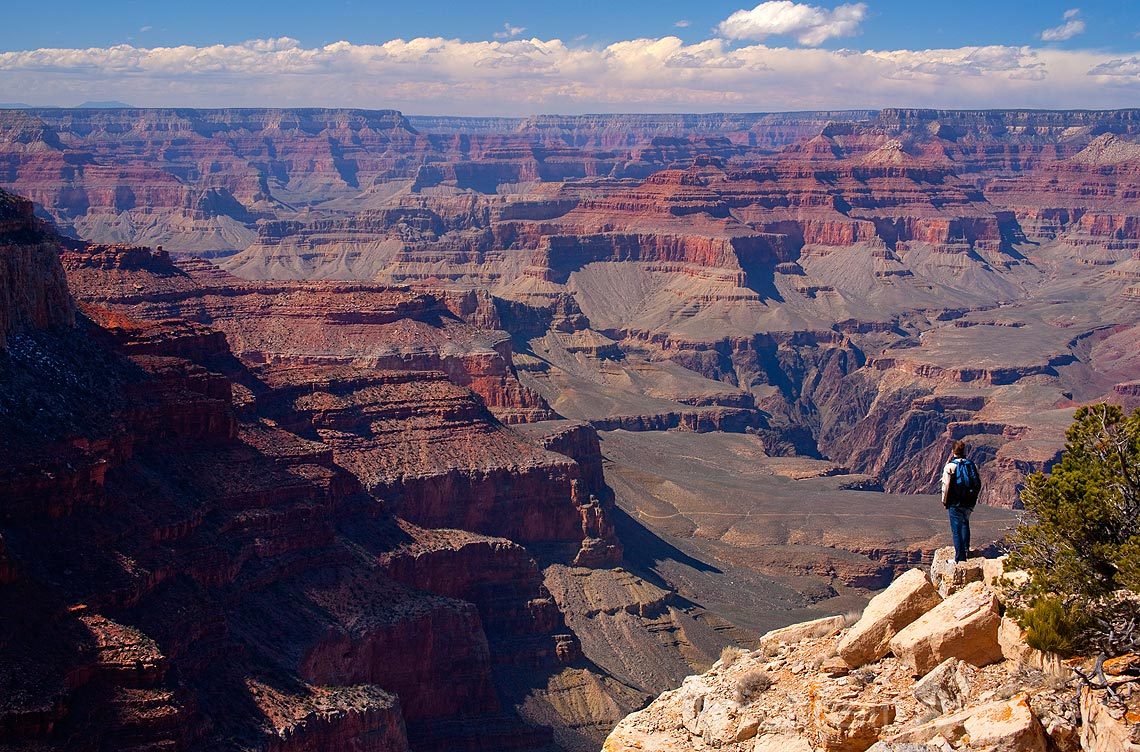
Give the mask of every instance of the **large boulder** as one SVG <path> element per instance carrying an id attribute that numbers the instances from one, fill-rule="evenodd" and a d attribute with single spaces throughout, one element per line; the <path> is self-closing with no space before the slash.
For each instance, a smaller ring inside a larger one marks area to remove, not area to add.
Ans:
<path id="1" fill-rule="evenodd" d="M 912 569 L 900 576 L 885 590 L 874 597 L 868 604 L 859 620 L 845 635 L 838 646 L 839 655 L 850 666 L 854 668 L 881 659 L 888 653 L 890 640 L 901 630 L 940 603 L 942 599 L 931 582 L 922 570 Z"/>
<path id="2" fill-rule="evenodd" d="M 817 748 L 826 752 L 863 752 L 879 739 L 882 729 L 895 721 L 895 705 L 890 702 L 869 702 L 848 698 L 830 697 L 818 694 L 813 694 L 811 721 Z"/>
<path id="3" fill-rule="evenodd" d="M 953 547 L 943 547 L 935 551 L 930 570 L 931 581 L 941 595 L 945 597 L 959 591 L 972 582 L 981 582 L 992 587 L 1001 579 L 1005 572 L 1005 557 L 993 558 L 973 557 L 964 562 L 956 562 Z"/>
<path id="4" fill-rule="evenodd" d="M 975 582 L 945 600 L 899 632 L 889 643 L 890 651 L 917 676 L 926 674 L 948 658 L 958 658 L 979 667 L 1002 660 L 1002 652 L 998 640 L 998 629 L 1000 622 L 998 598 L 995 593 L 981 583 Z"/>
<path id="5" fill-rule="evenodd" d="M 1080 707 L 1082 720 L 1081 735 L 1081 747 L 1086 752 L 1140 752 L 1140 726 L 1133 721 L 1140 716 L 1140 700 L 1125 701 L 1125 706 L 1111 706 L 1105 703 L 1105 692 L 1092 690 L 1085 686 L 1081 692 Z"/>
<path id="6" fill-rule="evenodd" d="M 960 749 L 965 741 L 972 752 L 1046 752 L 1048 747 L 1044 730 L 1030 708 L 1026 694 L 1022 694 L 1007 700 L 1001 700 L 970 708 L 951 715 L 943 716 L 884 740 L 895 745 L 936 743 L 940 739 Z"/>
<path id="7" fill-rule="evenodd" d="M 967 704 L 973 684 L 976 680 L 977 671 L 967 663 L 952 657 L 944 661 L 915 683 L 912 691 L 915 698 L 926 706 L 943 714 L 959 711 Z"/>
<path id="8" fill-rule="evenodd" d="M 1019 695 L 1007 701 L 990 704 L 974 709 L 963 722 L 963 728 L 969 736 L 971 747 L 982 752 L 1046 752 L 1047 742 L 1043 728 L 1030 709 L 1026 695 Z"/>
<path id="9" fill-rule="evenodd" d="M 1061 679 L 1066 679 L 1072 676 L 1071 671 L 1057 654 L 1044 652 L 1031 647 L 1027 642 L 1024 630 L 1009 616 L 1004 616 L 1001 621 L 998 633 L 999 646 L 1005 659 L 1021 667 L 1038 670 L 1048 675 Z"/>
<path id="10" fill-rule="evenodd" d="M 787 627 L 770 631 L 762 636 L 760 641 L 762 647 L 783 644 L 794 645 L 808 639 L 813 639 L 825 637 L 836 634 L 846 626 L 846 621 L 843 615 L 837 615 L 791 625 Z"/>

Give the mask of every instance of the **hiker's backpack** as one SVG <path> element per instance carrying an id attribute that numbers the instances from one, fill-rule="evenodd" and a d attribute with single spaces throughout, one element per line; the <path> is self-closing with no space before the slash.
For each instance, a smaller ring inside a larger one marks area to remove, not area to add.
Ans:
<path id="1" fill-rule="evenodd" d="M 955 471 L 952 477 L 949 498 L 950 505 L 965 508 L 972 508 L 976 505 L 981 489 L 981 482 L 977 467 L 970 459 L 957 458 L 951 461 L 955 467 Z"/>

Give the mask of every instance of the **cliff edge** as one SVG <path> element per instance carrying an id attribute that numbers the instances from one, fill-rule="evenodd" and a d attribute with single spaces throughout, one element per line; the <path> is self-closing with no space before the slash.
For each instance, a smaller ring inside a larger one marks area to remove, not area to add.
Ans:
<path id="1" fill-rule="evenodd" d="M 759 752 L 1073 752 L 1140 750 L 1136 713 L 1140 705 L 1140 675 L 1135 654 L 1110 660 L 1104 666 L 1107 688 L 1079 680 L 1074 669 L 1088 669 L 1079 658 L 1066 661 L 1030 648 L 1015 621 L 1002 615 L 1001 579 L 1005 576 L 1002 560 L 972 559 L 956 566 L 948 549 L 942 549 L 929 572 L 910 570 L 872 600 L 854 625 L 842 615 L 806 622 L 768 633 L 754 652 L 727 650 L 707 673 L 691 677 L 618 725 L 605 742 L 603 752 L 666 752 L 715 748 Z"/>

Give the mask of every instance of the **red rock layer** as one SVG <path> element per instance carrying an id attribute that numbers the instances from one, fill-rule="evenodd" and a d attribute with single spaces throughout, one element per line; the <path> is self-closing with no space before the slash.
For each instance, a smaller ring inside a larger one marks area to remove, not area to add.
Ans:
<path id="1" fill-rule="evenodd" d="M 180 269 L 160 252 L 122 247 L 99 246 L 65 253 L 62 258 L 80 298 L 91 304 L 119 309 L 140 320 L 190 319 L 210 324 L 224 333 L 236 356 L 250 362 L 276 365 L 337 365 L 415 371 L 444 371 L 454 383 L 474 390 L 502 419 L 510 423 L 554 417 L 541 398 L 522 387 L 514 376 L 509 335 L 486 327 L 497 325 L 497 315 L 491 302 L 472 293 L 419 293 L 403 288 L 347 283 L 262 283 L 237 280 L 205 262 L 189 262 Z"/>
<path id="2" fill-rule="evenodd" d="M 39 329 L 71 325 L 74 320 L 73 308 L 54 244 L 49 241 L 41 224 L 34 216 L 32 202 L 0 191 L 0 347 L 4 347 L 8 334 L 30 328 Z"/>
<path id="3" fill-rule="evenodd" d="M 309 439 L 372 425 L 413 427 L 433 417 L 506 442 L 517 465 L 493 469 L 494 480 L 517 491 L 496 496 L 490 487 L 474 501 L 517 506 L 482 518 L 529 539 L 565 543 L 573 551 L 601 530 L 573 460 L 524 442 L 496 423 L 472 394 L 437 374 L 401 373 L 349 385 L 330 378 L 310 384 L 308 402 L 286 383 L 265 384 L 233 358 L 222 334 L 196 323 L 133 320 L 122 308 L 84 304 L 89 316 L 105 324 L 59 329 L 50 315 L 40 328 L 23 327 L 0 353 L 0 500 L 0 742 L 54 749 L 358 749 L 365 750 L 535 748 L 549 743 L 549 730 L 525 725 L 503 705 L 493 679 L 499 665 L 554 672 L 581 656 L 530 555 L 518 543 L 456 531 L 436 532 L 397 522 L 341 463 L 341 447 Z M 163 258 L 99 248 L 69 260 L 81 289 L 107 274 L 108 290 Z M 432 482 L 422 462 L 388 478 L 401 485 L 397 507 L 430 509 L 414 495 Z M 157 298 L 174 307 L 185 300 L 184 275 L 174 272 Z M 452 303 L 475 316 L 478 308 L 462 297 Z M 425 405 L 416 390 L 445 397 Z"/>

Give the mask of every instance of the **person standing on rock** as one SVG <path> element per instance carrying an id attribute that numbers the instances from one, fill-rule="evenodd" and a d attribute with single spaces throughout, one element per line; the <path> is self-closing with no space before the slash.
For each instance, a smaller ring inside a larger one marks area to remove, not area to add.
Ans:
<path id="1" fill-rule="evenodd" d="M 977 502 L 981 488 L 980 478 L 977 467 L 973 462 L 965 457 L 966 445 L 964 441 L 958 440 L 953 444 L 951 460 L 944 467 L 942 475 L 942 503 L 948 512 L 956 562 L 963 562 L 968 559 L 970 550 L 970 516 Z"/>

